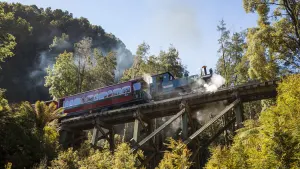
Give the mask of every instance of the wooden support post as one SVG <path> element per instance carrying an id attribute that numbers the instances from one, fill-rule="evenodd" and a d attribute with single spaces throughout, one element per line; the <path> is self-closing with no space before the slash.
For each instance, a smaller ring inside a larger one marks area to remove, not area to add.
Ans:
<path id="1" fill-rule="evenodd" d="M 69 146 L 67 145 L 68 139 L 67 141 L 68 137 L 68 131 L 64 130 L 60 130 L 60 138 L 59 142 L 62 144 L 63 148 L 67 148 Z"/>
<path id="2" fill-rule="evenodd" d="M 145 138 L 142 140 L 133 148 L 132 149 L 131 151 L 133 152 L 135 151 L 141 146 L 151 139 L 162 130 L 172 122 L 175 120 L 185 112 L 185 109 L 182 110 L 172 117 L 166 122 L 157 129 L 150 134 Z"/>
<path id="3" fill-rule="evenodd" d="M 187 113 L 189 112 L 185 112 L 181 117 L 181 124 L 182 134 L 181 138 L 184 140 L 186 140 L 188 137 L 188 120 Z"/>
<path id="4" fill-rule="evenodd" d="M 94 147 L 95 146 L 98 140 L 99 134 L 97 127 L 94 127 L 93 132 L 91 143 Z"/>
<path id="5" fill-rule="evenodd" d="M 236 118 L 237 126 L 238 129 L 243 127 L 243 123 L 244 119 L 243 114 L 243 106 L 241 101 L 239 104 L 235 106 L 234 110 Z"/>
<path id="6" fill-rule="evenodd" d="M 180 105 L 180 109 L 185 109 L 185 111 L 181 116 L 181 131 L 182 129 L 181 139 L 186 140 L 188 137 L 188 121 L 190 120 L 191 123 L 190 114 L 189 115 L 190 111 L 190 110 L 188 105 L 186 101 L 182 101 L 182 103 Z"/>
<path id="7" fill-rule="evenodd" d="M 109 138 L 110 148 L 111 152 L 114 152 L 115 145 L 114 136 L 115 134 L 114 129 L 115 128 L 111 127 L 109 133 Z"/>
<path id="8" fill-rule="evenodd" d="M 139 134 L 140 133 L 139 120 L 137 119 L 136 118 L 134 122 L 134 126 L 133 139 L 136 141 L 134 142 L 138 142 Z"/>
<path id="9" fill-rule="evenodd" d="M 152 132 L 152 126 L 151 119 L 147 118 L 145 115 L 141 114 L 139 110 L 137 110 L 134 117 L 135 117 L 134 125 L 133 140 L 134 138 L 135 142 L 137 142 L 142 139 L 140 137 L 144 134 L 149 134 Z M 140 133 L 144 133 L 142 134 Z"/>

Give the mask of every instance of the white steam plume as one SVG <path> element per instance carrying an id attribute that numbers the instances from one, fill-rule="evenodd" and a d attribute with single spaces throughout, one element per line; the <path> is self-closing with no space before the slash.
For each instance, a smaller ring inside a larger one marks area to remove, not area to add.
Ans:
<path id="1" fill-rule="evenodd" d="M 201 93 L 206 92 L 216 92 L 221 86 L 225 84 L 225 80 L 222 76 L 217 74 L 213 74 L 211 78 L 206 82 L 202 79 L 201 78 L 197 80 L 197 81 L 196 85 L 190 87 L 192 88 L 197 92 Z M 204 86 L 204 90 L 203 88 Z"/>
<path id="2" fill-rule="evenodd" d="M 199 109 L 194 111 L 192 117 L 193 118 L 197 120 L 199 124 L 203 124 L 202 125 L 209 121 L 210 119 L 220 113 L 226 106 L 225 107 L 225 102 L 221 101 L 218 102 L 210 103 L 203 105 L 205 106 Z"/>
<path id="3" fill-rule="evenodd" d="M 208 84 L 204 84 L 204 86 L 206 89 L 206 91 L 211 92 L 216 92 L 220 86 L 221 87 L 224 83 L 225 85 L 225 80 L 222 76 L 217 74 L 213 74 L 211 78 L 209 83 Z"/>
<path id="4" fill-rule="evenodd" d="M 31 78 L 33 80 L 34 84 L 29 84 L 32 86 L 30 87 L 37 86 L 43 86 L 44 84 L 44 77 L 46 74 L 46 69 L 48 66 L 52 67 L 54 63 L 54 57 L 51 56 L 48 52 L 44 51 L 40 53 L 39 59 L 34 68 L 34 70 L 29 73 L 29 78 Z"/>
<path id="5" fill-rule="evenodd" d="M 177 119 L 173 121 L 170 125 L 164 128 L 162 132 L 163 133 L 163 137 L 167 138 L 168 137 L 173 137 L 181 126 L 181 119 L 179 116 Z M 166 116 L 168 117 L 157 118 L 158 126 L 158 127 L 162 125 L 173 116 Z"/>
<path id="6" fill-rule="evenodd" d="M 143 79 L 148 85 L 149 86 L 152 82 L 152 78 L 150 74 L 148 74 L 144 73 L 143 75 Z"/>
<path id="7" fill-rule="evenodd" d="M 150 91 L 150 85 L 152 82 L 152 78 L 150 74 L 148 74 L 144 73 L 143 75 L 143 79 L 147 84 L 147 88 L 145 92 L 147 93 L 149 99 L 153 99 L 152 98 Z"/>
<path id="8" fill-rule="evenodd" d="M 117 64 L 115 74 L 116 78 L 119 79 L 122 77 L 124 71 L 132 66 L 133 62 L 133 56 L 131 52 L 127 49 L 126 49 L 125 45 L 121 45 L 119 44 L 112 50 L 116 52 L 117 56 L 116 61 L 117 59 Z M 103 49 L 102 51 L 104 51 Z"/>

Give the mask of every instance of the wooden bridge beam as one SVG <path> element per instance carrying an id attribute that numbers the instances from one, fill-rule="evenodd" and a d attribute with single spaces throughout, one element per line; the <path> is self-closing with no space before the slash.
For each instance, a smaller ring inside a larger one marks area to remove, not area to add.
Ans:
<path id="1" fill-rule="evenodd" d="M 188 144 L 194 139 L 201 133 L 206 129 L 212 124 L 225 114 L 234 107 L 238 104 L 240 103 L 240 99 L 238 99 L 236 100 L 232 103 L 229 105 L 224 109 L 217 115 L 212 119 L 209 121 L 203 126 L 194 133 L 183 143 Z"/>
<path id="2" fill-rule="evenodd" d="M 100 138 L 102 139 L 104 138 L 109 142 L 110 146 L 110 149 L 113 153 L 115 145 L 114 144 L 114 134 L 115 134 L 113 126 L 105 123 L 99 120 L 101 119 L 97 118 L 96 118 L 94 122 L 93 134 L 92 138 L 91 143 L 95 147 Z M 106 132 L 102 129 L 104 128 L 108 130 L 108 132 Z M 99 137 L 99 132 L 101 132 L 101 137 Z"/>
<path id="3" fill-rule="evenodd" d="M 134 147 L 132 150 L 132 152 L 137 150 L 139 147 L 143 145 L 152 138 L 166 127 L 172 122 L 175 120 L 185 112 L 185 109 L 182 110 L 172 117 L 166 122 L 150 134 L 136 145 Z"/>
<path id="4" fill-rule="evenodd" d="M 240 103 L 239 104 L 235 106 L 234 110 L 236 118 L 237 128 L 238 129 L 243 127 L 244 116 L 243 113 L 243 105 L 244 104 Z"/>
<path id="5" fill-rule="evenodd" d="M 143 129 L 144 132 L 146 132 L 150 134 L 151 131 L 152 133 L 152 124 L 151 120 L 142 114 L 141 114 L 139 110 L 137 110 L 134 116 L 135 118 L 134 125 L 133 138 L 135 142 L 138 142 L 140 139 L 140 135 Z"/>

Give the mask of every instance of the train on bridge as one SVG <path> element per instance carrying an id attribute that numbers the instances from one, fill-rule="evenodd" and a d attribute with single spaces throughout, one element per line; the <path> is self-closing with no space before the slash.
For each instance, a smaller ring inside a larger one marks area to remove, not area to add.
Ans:
<path id="1" fill-rule="evenodd" d="M 189 93 L 194 90 L 204 89 L 204 84 L 209 82 L 213 74 L 212 68 L 207 73 L 206 66 L 203 66 L 200 75 L 187 76 L 180 78 L 175 79 L 171 73 L 167 72 L 161 74 L 153 75 L 147 79 L 143 78 L 140 78 L 117 84 L 80 93 L 62 98 L 59 99 L 56 103 L 58 107 L 64 107 L 63 115 L 64 115 L 61 119 L 69 118 L 75 116 L 80 116 L 91 113 L 105 111 L 113 109 L 145 103 L 152 101 L 156 101 L 177 96 L 183 93 Z"/>

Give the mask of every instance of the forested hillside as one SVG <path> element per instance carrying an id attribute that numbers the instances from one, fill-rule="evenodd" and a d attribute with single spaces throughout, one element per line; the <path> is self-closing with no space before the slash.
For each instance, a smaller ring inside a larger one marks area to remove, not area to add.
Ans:
<path id="1" fill-rule="evenodd" d="M 46 71 L 47 66 L 54 64 L 56 56 L 65 50 L 69 52 L 74 51 L 74 44 L 78 42 L 84 37 L 90 37 L 92 40 L 92 48 L 96 48 L 100 50 L 105 54 L 112 51 L 116 51 L 117 63 L 116 69 L 121 72 L 130 67 L 132 63 L 132 54 L 126 47 L 123 42 L 113 35 L 106 32 L 101 26 L 91 25 L 89 21 L 85 18 L 74 18 L 71 13 L 59 9 L 55 10 L 39 8 L 34 5 L 30 6 L 19 4 L 0 2 L 1 12 L 1 36 L 5 34 L 10 34 L 10 36 L 0 38 L 11 39 L 15 41 L 9 45 L 16 45 L 12 52 L 14 56 L 5 59 L 5 63 L 1 63 L 2 69 L 0 73 L 0 87 L 7 90 L 5 94 L 9 101 L 15 102 L 27 100 L 32 102 L 38 100 L 46 100 L 50 99 L 47 88 L 44 86 Z M 0 51 L 8 55 L 7 51 Z M 8 14 L 3 16 L 3 12 Z"/>

